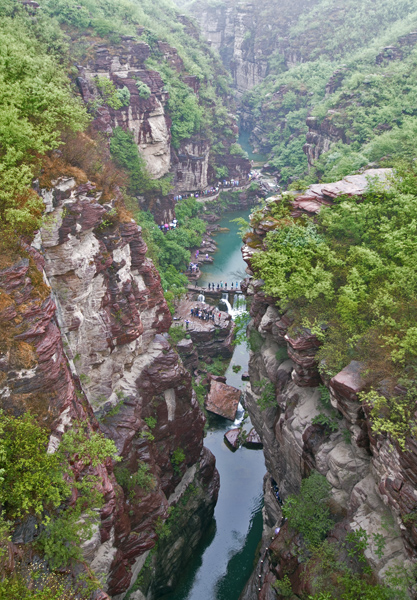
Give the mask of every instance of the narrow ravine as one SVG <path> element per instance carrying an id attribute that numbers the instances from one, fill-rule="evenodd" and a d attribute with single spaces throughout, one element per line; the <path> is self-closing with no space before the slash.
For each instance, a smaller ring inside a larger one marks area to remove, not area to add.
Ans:
<path id="1" fill-rule="evenodd" d="M 209 427 L 205 444 L 216 456 L 216 465 L 220 474 L 220 492 L 212 523 L 196 552 L 193 560 L 184 574 L 175 592 L 165 596 L 163 600 L 237 600 L 253 570 L 256 549 L 261 539 L 262 527 L 262 483 L 265 470 L 263 454 L 261 450 L 251 450 L 242 447 L 233 454 L 226 446 L 223 438 L 226 431 L 240 424 L 244 416 L 244 410 L 240 405 L 236 421 L 232 422 L 213 415 L 209 415 Z M 230 285 L 231 281 L 243 279 L 245 266 L 240 253 L 241 240 L 237 234 L 238 225 L 230 221 L 238 217 L 247 218 L 250 210 L 228 212 L 219 223 L 219 226 L 231 230 L 217 235 L 218 250 L 214 256 L 213 264 L 204 266 L 201 281 L 204 286 L 210 281 L 216 283 L 222 280 Z M 249 356 L 245 344 L 240 344 L 235 350 L 226 374 L 228 384 L 243 390 L 246 384 L 241 378 L 241 373 L 247 370 Z M 239 374 L 233 371 L 233 365 L 241 365 Z M 244 428 L 250 430 L 251 425 L 248 420 Z"/>

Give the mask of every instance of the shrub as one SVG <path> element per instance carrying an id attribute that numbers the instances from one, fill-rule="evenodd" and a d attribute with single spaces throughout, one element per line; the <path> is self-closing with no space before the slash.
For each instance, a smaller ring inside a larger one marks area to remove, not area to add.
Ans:
<path id="1" fill-rule="evenodd" d="M 257 404 L 261 411 L 265 410 L 268 408 L 276 407 L 277 405 L 276 401 L 275 386 L 274 384 L 266 379 L 261 380 L 253 383 L 253 387 L 257 388 L 258 392 L 260 395 L 259 399 L 257 400 Z"/>
<path id="2" fill-rule="evenodd" d="M 247 152 L 243 150 L 243 149 L 240 144 L 236 143 L 232 143 L 230 147 L 230 154 L 235 156 L 239 156 L 245 158 L 249 157 L 248 156 Z"/>
<path id="3" fill-rule="evenodd" d="M 175 325 L 170 327 L 169 332 L 168 332 L 172 343 L 175 345 L 180 341 L 185 338 L 186 334 L 186 332 L 183 326 L 179 326 Z"/>
<path id="4" fill-rule="evenodd" d="M 143 99 L 148 99 L 151 95 L 151 91 L 148 85 L 145 83 L 141 81 L 137 81 L 136 84 L 137 90 L 138 88 L 139 96 Z"/>
<path id="5" fill-rule="evenodd" d="M 123 105 L 122 100 L 115 85 L 109 78 L 105 77 L 96 76 L 95 80 L 97 88 L 98 89 L 103 100 L 107 105 L 116 110 L 121 108 Z M 130 100 L 130 93 L 129 98 Z M 122 92 L 122 90 L 119 91 Z"/>
<path id="6" fill-rule="evenodd" d="M 416 390 L 412 389 L 405 394 L 390 398 L 386 398 L 374 390 L 359 395 L 361 401 L 368 405 L 370 409 L 371 425 L 373 433 L 379 435 L 383 434 L 387 435 L 394 441 L 398 443 L 402 451 L 407 451 L 406 442 L 407 435 L 417 435 L 417 427 L 415 423 L 415 412 L 417 400 Z"/>
<path id="7" fill-rule="evenodd" d="M 24 16 L 13 18 L 2 16 L 0 20 L 0 221 L 2 229 L 8 231 L 1 236 L 25 233 L 30 234 L 40 226 L 44 203 L 30 187 L 41 158 L 47 152 L 61 146 L 61 132 L 66 129 L 76 131 L 84 128 L 88 120 L 87 114 L 81 102 L 72 96 L 68 78 L 55 53 L 49 49 L 47 44 L 36 39 L 31 30 L 31 21 Z"/>
<path id="8" fill-rule="evenodd" d="M 121 103 L 122 107 L 127 106 L 130 104 L 130 97 L 131 97 L 129 89 L 125 86 L 122 88 L 117 90 L 117 95 Z"/>
<path id="9" fill-rule="evenodd" d="M 182 465 L 185 460 L 185 453 L 183 449 L 179 447 L 179 448 L 175 449 L 171 457 L 171 464 L 173 465 L 174 471 L 177 475 L 181 475 L 181 472 L 180 465 Z"/>
<path id="10" fill-rule="evenodd" d="M 325 477 L 314 471 L 308 478 L 302 481 L 300 493 L 297 495 L 290 495 L 285 502 L 282 510 L 284 515 L 288 520 L 290 527 L 302 534 L 307 546 L 313 548 L 320 545 L 334 524 L 330 516 L 330 511 L 327 505 L 330 495 L 330 490 L 331 486 Z"/>
<path id="11" fill-rule="evenodd" d="M 40 517 L 48 511 L 49 516 L 44 518 L 44 529 L 37 542 L 42 549 L 53 567 L 60 567 L 81 556 L 81 542 L 90 536 L 97 517 L 92 509 L 99 508 L 102 502 L 102 497 L 97 490 L 97 479 L 84 472 L 75 482 L 68 462 L 77 461 L 84 467 L 95 467 L 111 458 L 116 458 L 116 448 L 113 441 L 105 439 L 100 433 L 90 431 L 80 423 L 73 423 L 73 428 L 64 434 L 56 453 L 47 453 L 49 433 L 38 425 L 33 416 L 28 413 L 21 417 L 16 418 L 6 415 L 0 410 L 0 501 L 4 508 L 7 517 L 24 519 L 29 513 Z M 70 498 L 72 489 L 76 488 L 78 497 L 75 503 L 68 508 L 64 503 Z M 55 509 L 61 507 L 60 513 L 56 516 Z"/>
<path id="12" fill-rule="evenodd" d="M 20 418 L 9 417 L 0 410 L 0 502 L 4 509 L 7 516 L 11 518 L 21 518 L 30 513 L 41 515 L 45 508 L 55 509 L 69 493 L 71 489 L 62 477 L 61 458 L 57 453 L 51 454 L 46 453 L 49 437 L 47 430 L 39 427 L 34 418 L 29 412 Z"/>
<path id="13" fill-rule="evenodd" d="M 132 473 L 126 466 L 117 466 L 114 471 L 117 483 L 123 488 L 130 497 L 134 497 L 134 490 L 136 486 L 142 488 L 145 492 L 149 492 L 155 488 L 156 482 L 154 475 L 150 471 L 149 465 L 139 460 L 137 473 Z"/>

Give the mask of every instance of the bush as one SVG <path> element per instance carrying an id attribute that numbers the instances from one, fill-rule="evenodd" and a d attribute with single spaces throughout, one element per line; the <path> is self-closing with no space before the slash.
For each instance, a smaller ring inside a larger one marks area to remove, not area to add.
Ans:
<path id="1" fill-rule="evenodd" d="M 61 457 L 56 453 L 50 454 L 46 452 L 49 440 L 49 436 L 46 430 L 39 427 L 32 415 L 28 413 L 21 417 L 15 418 L 6 415 L 0 410 L 0 503 L 9 519 L 22 518 L 28 514 L 41 515 L 46 508 L 53 509 L 59 506 L 64 498 L 70 494 L 70 488 L 63 478 L 61 462 Z"/>
<path id="2" fill-rule="evenodd" d="M 257 404 L 261 411 L 277 406 L 275 389 L 275 385 L 271 382 L 266 379 L 263 379 L 258 382 L 252 383 L 253 387 L 257 389 L 257 393 L 260 394 Z"/>
<path id="3" fill-rule="evenodd" d="M 236 143 L 232 143 L 230 147 L 230 154 L 235 156 L 239 156 L 244 158 L 248 158 L 248 155 L 246 151 L 244 151 L 240 144 Z"/>
<path id="4" fill-rule="evenodd" d="M 148 85 L 141 81 L 136 81 L 136 86 L 138 90 L 140 98 L 147 100 L 151 95 L 151 91 Z"/>
<path id="5" fill-rule="evenodd" d="M 170 180 L 166 179 L 158 180 L 152 180 L 147 170 L 145 161 L 140 155 L 132 133 L 129 131 L 125 131 L 120 127 L 116 127 L 110 140 L 110 149 L 112 157 L 116 164 L 127 171 L 130 180 L 129 187 L 129 191 L 135 195 L 150 193 L 155 192 L 159 192 L 166 196 L 171 187 Z"/>
<path id="6" fill-rule="evenodd" d="M 175 449 L 171 457 L 171 464 L 173 465 L 174 471 L 177 475 L 181 475 L 181 471 L 180 466 L 182 465 L 186 458 L 185 453 L 183 449 L 179 447 L 179 448 Z"/>
<path id="7" fill-rule="evenodd" d="M 95 78 L 96 85 L 104 102 L 109 106 L 115 110 L 120 109 L 123 105 L 121 97 L 124 95 L 121 89 L 120 94 L 115 85 L 109 78 L 102 76 L 103 77 L 97 76 Z M 130 92 L 129 94 L 129 101 L 130 99 Z"/>
<path id="8" fill-rule="evenodd" d="M 288 520 L 290 527 L 301 533 L 308 547 L 313 548 L 320 545 L 334 524 L 330 516 L 330 511 L 327 505 L 330 495 L 330 485 L 325 477 L 314 471 L 308 478 L 303 480 L 301 486 L 301 492 L 297 495 L 290 495 L 287 499 L 283 506 L 283 514 Z"/>
<path id="9" fill-rule="evenodd" d="M 117 466 L 114 471 L 117 483 L 126 491 L 130 498 L 134 498 L 134 491 L 136 486 L 140 487 L 143 491 L 148 492 L 155 488 L 156 482 L 154 475 L 150 471 L 149 465 L 139 460 L 137 473 L 132 473 L 127 467 Z"/>
<path id="10" fill-rule="evenodd" d="M 170 327 L 169 332 L 168 332 L 171 339 L 172 344 L 176 345 L 178 342 L 185 338 L 186 334 L 186 332 L 183 326 L 179 326 L 175 325 Z"/>
<path id="11" fill-rule="evenodd" d="M 0 20 L 0 225 L 9 232 L 6 235 L 25 233 L 30 234 L 40 226 L 44 203 L 30 188 L 40 159 L 46 152 L 61 146 L 61 132 L 66 129 L 75 131 L 84 128 L 88 121 L 87 114 L 80 101 L 72 96 L 68 79 L 54 52 L 49 50 L 48 45 L 37 40 L 31 29 L 31 21 L 24 15 L 13 19 L 4 15 Z"/>
<path id="12" fill-rule="evenodd" d="M 37 542 L 42 549 L 53 567 L 60 567 L 81 556 L 81 542 L 90 536 L 97 517 L 93 509 L 99 508 L 102 502 L 102 497 L 97 491 L 97 479 L 84 472 L 75 482 L 69 462 L 78 461 L 82 467 L 95 467 L 111 458 L 116 458 L 116 448 L 113 442 L 104 438 L 100 433 L 90 431 L 80 423 L 73 423 L 73 428 L 64 434 L 56 453 L 46 453 L 50 433 L 38 425 L 30 412 L 19 418 L 8 416 L 0 411 L 0 501 L 7 517 L 23 519 L 31 513 L 39 518 L 48 511 L 49 516 L 44 518 L 45 528 Z M 64 506 L 71 496 L 72 488 L 76 488 L 78 497 L 75 503 L 69 507 Z M 59 514 L 54 513 L 57 507 L 62 507 Z"/>

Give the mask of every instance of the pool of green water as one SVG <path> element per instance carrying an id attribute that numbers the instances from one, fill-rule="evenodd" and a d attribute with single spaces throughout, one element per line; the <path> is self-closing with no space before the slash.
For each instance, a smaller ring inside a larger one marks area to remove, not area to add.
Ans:
<path id="1" fill-rule="evenodd" d="M 216 464 L 220 474 L 220 492 L 213 519 L 182 578 L 173 593 L 164 596 L 163 600 L 237 600 L 253 570 L 256 550 L 262 536 L 262 487 L 265 470 L 264 458 L 262 450 L 250 450 L 242 447 L 233 454 L 224 443 L 224 434 L 228 429 L 236 427 L 243 414 L 241 406 L 235 423 L 213 415 L 209 416 L 209 428 L 204 443 L 216 457 Z M 243 278 L 245 265 L 240 253 L 241 241 L 237 234 L 238 226 L 229 221 L 239 216 L 247 218 L 250 210 L 230 212 L 222 218 L 221 226 L 230 228 L 229 233 L 220 233 L 217 237 L 218 248 L 213 265 L 204 265 L 203 274 L 207 282 L 239 280 Z M 246 383 L 241 381 L 241 373 L 247 370 L 249 355 L 245 344 L 240 344 L 235 350 L 226 374 L 228 384 L 244 390 Z M 237 374 L 233 370 L 233 365 L 238 365 L 242 368 Z M 249 430 L 251 426 L 249 421 L 244 427 Z"/>
<path id="2" fill-rule="evenodd" d="M 207 264 L 202 267 L 202 274 L 199 280 L 199 284 L 203 287 L 207 287 L 209 282 L 217 285 L 220 281 L 227 282 L 229 289 L 232 283 L 240 282 L 246 276 L 245 269 L 246 265 L 243 261 L 241 253 L 241 237 L 237 234 L 240 228 L 239 224 L 233 222 L 238 216 L 247 220 L 252 209 L 245 209 L 243 210 L 230 212 L 225 214 L 218 223 L 219 227 L 229 229 L 229 231 L 218 233 L 215 238 L 217 246 L 217 252 L 213 255 L 214 261 L 212 264 Z"/>

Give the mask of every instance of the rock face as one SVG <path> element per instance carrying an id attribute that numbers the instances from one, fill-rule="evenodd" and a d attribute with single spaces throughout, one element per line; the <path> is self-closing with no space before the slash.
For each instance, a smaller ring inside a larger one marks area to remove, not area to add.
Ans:
<path id="1" fill-rule="evenodd" d="M 417 490 L 415 440 L 411 436 L 407 441 L 407 452 L 403 451 L 385 436 L 372 434 L 366 407 L 359 401 L 359 394 L 364 388 L 366 366 L 354 360 L 330 380 L 321 378 L 315 356 L 321 342 L 306 328 L 295 329 L 290 315 L 278 311 L 275 298 L 268 298 L 262 290 L 262 281 L 249 279 L 241 287 L 251 301 L 251 329 L 256 329 L 262 340 L 259 350 L 251 355 L 249 366 L 250 382 L 247 389 L 245 405 L 263 445 L 268 474 L 277 483 L 282 500 L 299 491 L 302 479 L 315 470 L 325 476 L 331 486 L 332 510 L 339 520 L 330 538 L 342 540 L 346 532 L 363 528 L 371 539 L 374 534 L 383 534 L 385 541 L 384 556 L 380 556 L 372 542 L 364 553 L 377 579 L 382 580 L 387 569 L 417 558 L 417 540 L 414 520 L 408 516 L 416 507 Z M 297 550 L 302 542 L 285 526 L 275 535 L 274 530 L 281 527 L 282 516 L 279 502 L 267 484 L 265 488 L 264 543 L 259 564 L 240 599 L 250 600 L 254 597 L 274 598 L 273 583 L 288 574 L 295 593 L 313 593 L 307 585 L 301 586 L 303 568 L 297 559 Z M 380 176 L 385 183 L 390 170 L 383 170 L 377 173 L 371 172 L 333 184 L 326 184 L 312 191 L 331 201 L 339 194 L 363 193 L 367 183 L 367 175 Z M 328 388 L 331 404 L 338 414 L 336 431 L 312 421 L 316 415 L 328 414 L 321 398 L 324 385 Z M 267 379 L 274 384 L 276 405 L 262 411 L 259 406 L 260 388 L 252 383 Z M 269 229 L 266 208 L 265 223 L 259 224 L 256 235 L 261 242 Z M 393 524 L 388 530 L 383 526 L 387 519 Z M 250 267 L 250 248 L 246 248 L 247 261 Z M 284 357 L 283 347 L 287 350 L 288 359 Z M 276 539 L 270 545 L 271 535 Z"/>
<path id="2" fill-rule="evenodd" d="M 93 43 L 86 57 L 78 67 L 79 73 L 77 84 L 85 103 L 92 107 L 100 96 L 99 88 L 101 80 L 110 80 L 119 91 L 126 87 L 130 96 L 125 105 L 118 109 L 105 105 L 96 109 L 93 127 L 107 135 L 111 134 L 116 126 L 132 132 L 139 151 L 146 163 L 147 170 L 152 178 L 159 179 L 168 173 L 172 174 L 173 193 L 168 197 L 153 198 L 151 204 L 144 198 L 144 208 L 151 210 L 158 222 L 170 222 L 175 217 L 173 198 L 175 194 L 204 190 L 215 181 L 212 155 L 210 160 L 211 142 L 202 134 L 183 141 L 178 149 L 171 147 L 171 119 L 167 111 L 167 103 L 170 95 L 165 89 L 163 80 L 158 72 L 146 68 L 145 61 L 150 55 L 150 47 L 144 42 L 126 39 L 118 46 L 110 46 L 100 43 Z M 165 42 L 158 41 L 158 47 L 160 52 L 168 61 L 173 69 L 181 74 L 183 82 L 190 86 L 190 93 L 198 94 L 199 86 L 197 78 L 187 74 L 183 62 L 176 49 Z M 248 160 L 228 155 L 226 161 L 230 177 L 246 177 L 251 165 Z M 140 93 L 138 83 L 147 86 L 150 95 Z M 233 117 L 229 115 L 230 127 L 237 130 Z M 189 28 L 192 24 L 187 21 Z"/>
<path id="3" fill-rule="evenodd" d="M 119 126 L 132 131 L 140 152 L 146 162 L 148 171 L 153 178 L 159 178 L 169 172 L 171 163 L 170 144 L 170 123 L 164 109 L 169 95 L 163 91 L 164 85 L 158 72 L 147 70 L 143 62 L 150 56 L 150 49 L 146 43 L 126 40 L 121 46 L 111 48 L 97 44 L 92 50 L 93 58 L 87 61 L 85 66 L 80 66 L 79 71 L 78 84 L 85 102 L 92 102 L 97 96 L 97 78 L 103 77 L 112 81 L 118 88 L 127 87 L 130 93 L 130 101 L 128 105 L 116 110 L 109 107 L 100 108 L 99 116 L 95 119 L 95 126 L 101 131 L 111 132 L 113 128 Z M 148 99 L 141 97 L 136 83 L 137 79 L 147 85 L 151 93 Z"/>
<path id="4" fill-rule="evenodd" d="M 262 441 L 259 435 L 256 431 L 254 427 L 249 433 L 246 438 L 243 445 L 248 448 L 253 449 L 259 449 L 263 447 Z"/>
<path id="5" fill-rule="evenodd" d="M 274 2 L 267 5 L 256 1 L 244 4 L 236 0 L 213 4 L 200 0 L 193 3 L 189 8 L 199 23 L 202 31 L 209 44 L 219 52 L 225 66 L 232 73 L 237 91 L 243 93 L 251 89 L 262 81 L 268 73 L 268 59 L 275 50 L 283 57 L 287 67 L 303 61 L 302 55 L 295 48 L 291 48 L 287 36 L 289 27 L 303 11 L 306 7 L 315 4 L 314 0 L 306 2 L 283 0 L 278 4 Z"/>
<path id="6" fill-rule="evenodd" d="M 234 451 L 238 449 L 240 445 L 240 436 L 241 432 L 239 428 L 235 428 L 230 430 L 229 430 L 225 433 L 224 438 L 224 439 L 226 443 L 232 451 Z"/>
<path id="7" fill-rule="evenodd" d="M 183 550 L 178 548 L 174 539 L 168 540 L 164 548 L 168 555 L 159 554 L 158 570 L 170 569 L 171 587 L 213 514 L 219 484 L 214 457 L 202 446 L 204 418 L 192 390 L 190 376 L 166 339 L 171 317 L 163 296 L 159 275 L 147 255 L 140 228 L 128 218 L 120 218 L 113 204 L 100 205 L 100 193 L 90 184 L 78 185 L 74 179 L 60 179 L 52 189 L 43 191 L 47 212 L 45 224 L 32 247 L 26 247 L 21 256 L 0 272 L 0 319 L 2 334 L 0 350 L 0 407 L 17 415 L 30 410 L 51 430 L 50 449 L 56 448 L 63 433 L 76 421 L 86 422 L 91 430 L 99 429 L 115 442 L 122 461 L 119 466 L 134 474 L 141 464 L 146 464 L 153 482 L 148 488 L 125 488 L 117 484 L 111 463 L 96 468 L 105 502 L 100 512 L 100 528 L 84 547 L 85 559 L 105 582 L 104 589 L 113 597 L 122 599 L 142 568 L 145 553 L 152 549 L 157 538 L 157 523 L 167 520 L 169 506 L 174 507 L 183 494 L 188 494 L 190 511 L 184 510 Z M 155 582 L 148 586 L 147 599 L 153 598 L 158 586 Z"/>
<path id="8" fill-rule="evenodd" d="M 293 216 L 299 216 L 304 213 L 311 215 L 319 214 L 322 206 L 331 205 L 335 198 L 342 196 L 353 197 L 362 197 L 369 188 L 370 183 L 385 186 L 389 186 L 389 179 L 392 174 L 392 169 L 367 169 L 362 174 L 349 176 L 340 181 L 332 183 L 311 185 L 304 194 L 297 196 L 292 202 L 294 209 Z"/>
<path id="9" fill-rule="evenodd" d="M 233 387 L 212 379 L 211 381 L 209 394 L 205 404 L 206 409 L 216 414 L 231 420 L 235 419 L 238 406 L 241 394 L 240 390 Z"/>

